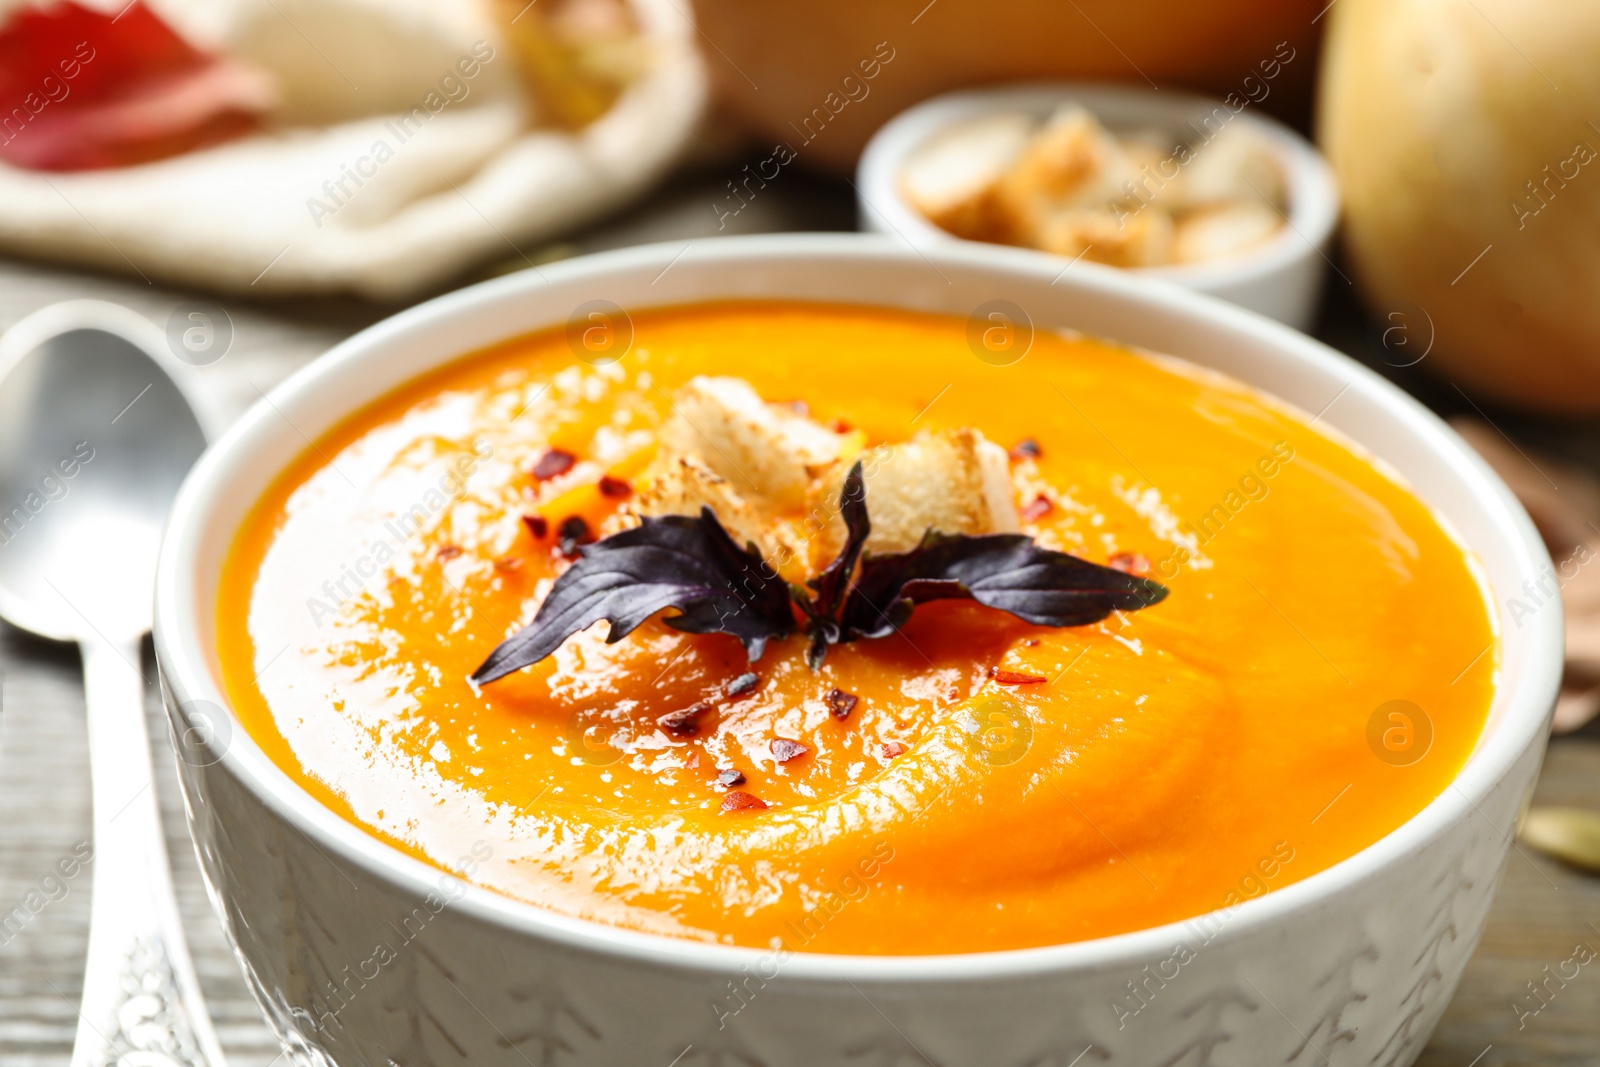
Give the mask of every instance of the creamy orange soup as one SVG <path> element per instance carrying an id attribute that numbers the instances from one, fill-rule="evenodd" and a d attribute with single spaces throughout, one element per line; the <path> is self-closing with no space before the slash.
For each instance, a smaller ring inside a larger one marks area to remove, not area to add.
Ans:
<path id="1" fill-rule="evenodd" d="M 1091 340 L 1040 334 L 1022 361 L 1001 368 L 975 358 L 964 319 L 841 306 L 729 304 L 637 313 L 627 355 L 604 366 L 576 359 L 565 330 L 531 335 L 465 358 L 373 404 L 311 446 L 261 499 L 227 561 L 219 604 L 219 653 L 228 693 L 249 733 L 296 782 L 360 828 L 472 882 L 553 911 L 643 931 L 738 945 L 834 953 L 947 953 L 1040 946 L 1124 932 L 1222 909 L 1325 869 L 1394 830 L 1444 790 L 1478 740 L 1495 685 L 1497 654 L 1483 589 L 1462 549 L 1408 489 L 1302 414 L 1218 375 Z M 899 635 L 835 647 L 817 672 L 805 665 L 803 637 L 775 641 L 752 667 L 734 637 L 679 633 L 655 618 L 612 646 L 604 622 L 570 639 L 549 659 L 481 688 L 468 678 L 496 645 L 527 622 L 567 561 L 548 529 L 577 514 L 598 529 L 619 501 L 597 487 L 635 481 L 675 389 L 698 374 L 741 377 L 769 401 L 803 401 L 813 418 L 872 445 L 942 428 L 974 427 L 1002 446 L 1036 441 L 1038 456 L 1015 449 L 1010 478 L 1028 535 L 1093 562 L 1134 559 L 1170 591 L 1162 603 L 1089 626 L 1047 629 L 965 601 L 927 603 Z M 661 728 L 658 717 L 700 702 L 714 708 L 691 737 Z M 540 481 L 528 472 L 554 447 L 577 458 L 570 471 Z M 728 770 L 766 808 L 725 811 Z M 858 697 L 847 719 L 830 713 L 834 688 Z M 728 682 L 753 669 L 760 684 L 728 697 Z M 800 741 L 806 753 L 780 763 L 776 739 Z"/>

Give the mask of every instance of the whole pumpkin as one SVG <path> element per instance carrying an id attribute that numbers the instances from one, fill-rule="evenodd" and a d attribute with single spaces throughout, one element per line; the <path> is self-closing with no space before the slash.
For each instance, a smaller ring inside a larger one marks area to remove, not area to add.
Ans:
<path id="1" fill-rule="evenodd" d="M 1413 356 L 1432 346 L 1424 364 L 1467 393 L 1533 409 L 1570 413 L 1600 412 L 1600 125 L 1600 4 L 1555 0 L 1340 0 L 1330 13 L 1319 100 L 1319 138 L 1340 179 L 1346 212 L 1346 248 L 1375 318 L 1402 332 Z"/>
<path id="2" fill-rule="evenodd" d="M 921 0 L 814 0 L 791 3 L 759 3 L 748 0 L 694 0 L 704 54 L 726 109 L 766 137 L 789 144 L 810 166 L 851 166 L 868 137 L 890 117 L 914 103 L 946 90 L 998 82 L 1072 78 L 1187 86 L 1217 95 L 1255 93 L 1266 109 L 1290 114 L 1305 103 L 1312 82 L 1318 26 L 1312 22 L 1327 0 Z M 1262 63 L 1280 62 L 1274 79 L 1262 82 Z M 1294 59 L 1281 64 L 1280 43 Z"/>

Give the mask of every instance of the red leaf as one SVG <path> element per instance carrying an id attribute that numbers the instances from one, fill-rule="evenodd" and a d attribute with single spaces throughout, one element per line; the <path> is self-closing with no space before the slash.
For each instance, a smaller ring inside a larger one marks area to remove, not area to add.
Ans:
<path id="1" fill-rule="evenodd" d="M 21 6 L 0 30 L 0 160 L 21 168 L 61 171 L 107 168 L 153 161 L 232 139 L 256 129 L 258 115 L 274 104 L 275 89 L 269 75 L 236 60 L 212 56 L 191 46 L 138 0 L 113 15 L 63 0 L 45 7 Z"/>

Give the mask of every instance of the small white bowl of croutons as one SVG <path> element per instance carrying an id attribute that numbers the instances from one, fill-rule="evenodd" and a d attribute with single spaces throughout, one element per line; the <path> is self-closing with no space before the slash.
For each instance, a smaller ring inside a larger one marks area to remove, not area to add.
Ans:
<path id="1" fill-rule="evenodd" d="M 857 185 L 863 227 L 923 246 L 955 240 L 977 240 L 1029 248 L 1061 258 L 1064 270 L 1085 262 L 1133 270 L 1235 303 L 1306 331 L 1313 321 L 1339 207 L 1337 186 L 1328 164 L 1304 137 L 1263 114 L 1243 92 L 1221 101 L 1170 91 L 1079 82 L 968 90 L 935 97 L 900 114 L 877 132 L 862 155 Z"/>

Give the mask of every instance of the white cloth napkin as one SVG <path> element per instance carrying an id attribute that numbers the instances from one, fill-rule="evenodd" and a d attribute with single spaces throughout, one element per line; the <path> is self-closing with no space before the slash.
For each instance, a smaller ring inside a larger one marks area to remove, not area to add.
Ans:
<path id="1" fill-rule="evenodd" d="M 438 284 L 478 261 L 528 256 L 534 242 L 592 219 L 635 196 L 672 164 L 688 141 L 703 110 L 707 86 L 687 8 L 669 0 L 630 0 L 650 42 L 654 62 L 607 114 L 577 133 L 539 128 L 516 79 L 513 56 L 485 11 L 473 0 L 152 0 L 150 5 L 192 40 L 240 55 L 275 75 L 283 101 L 265 133 L 155 163 L 101 171 L 49 174 L 0 166 L 0 248 L 198 287 L 260 295 L 351 291 L 377 299 L 402 299 Z"/>

